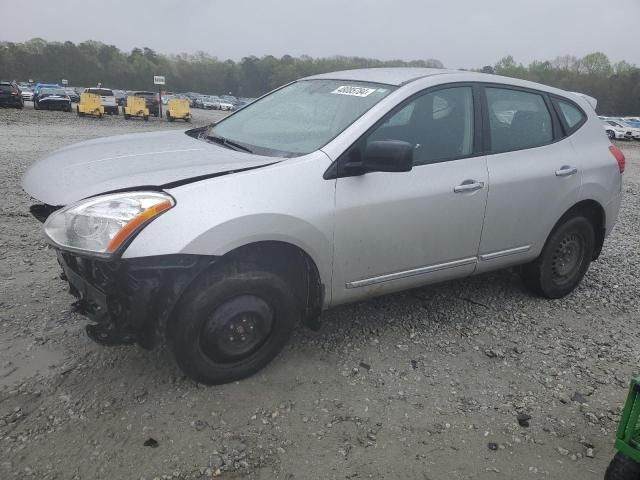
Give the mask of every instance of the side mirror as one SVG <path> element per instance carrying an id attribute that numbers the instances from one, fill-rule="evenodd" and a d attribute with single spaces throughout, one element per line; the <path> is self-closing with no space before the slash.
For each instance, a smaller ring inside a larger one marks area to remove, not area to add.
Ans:
<path id="1" fill-rule="evenodd" d="M 344 164 L 344 170 L 347 175 L 360 175 L 369 172 L 377 171 L 386 172 L 403 172 L 412 171 L 413 163 L 414 146 L 407 142 L 396 140 L 383 140 L 381 141 L 372 141 L 366 147 L 360 161 L 351 160 Z"/>

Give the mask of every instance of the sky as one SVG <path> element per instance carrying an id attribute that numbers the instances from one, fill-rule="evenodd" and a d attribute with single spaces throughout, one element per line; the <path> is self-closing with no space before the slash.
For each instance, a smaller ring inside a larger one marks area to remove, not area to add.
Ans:
<path id="1" fill-rule="evenodd" d="M 505 55 L 513 55 L 516 60 L 526 64 L 534 60 L 550 60 L 557 56 L 568 54 L 579 57 L 595 51 L 603 51 L 614 62 L 623 60 L 640 65 L 640 0 L 311 0 L 65 0 L 61 2 L 0 0 L 0 11 L 17 7 L 22 21 L 2 22 L 0 41 L 21 42 L 38 36 L 47 40 L 80 42 L 89 39 L 98 40 L 125 50 L 145 46 L 162 53 L 193 53 L 203 51 L 219 58 L 237 60 L 250 55 L 360 56 L 383 59 L 439 59 L 448 68 L 475 68 L 494 64 Z"/>

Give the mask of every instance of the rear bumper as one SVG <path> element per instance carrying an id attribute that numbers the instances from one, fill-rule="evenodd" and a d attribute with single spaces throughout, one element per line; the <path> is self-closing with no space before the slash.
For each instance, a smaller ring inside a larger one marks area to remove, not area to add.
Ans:
<path id="1" fill-rule="evenodd" d="M 0 97 L 0 107 L 16 107 L 21 106 L 23 105 L 23 101 L 21 96 L 17 96 L 5 97 Z"/>
<path id="2" fill-rule="evenodd" d="M 38 106 L 40 109 L 57 110 L 67 110 L 71 108 L 71 101 L 51 101 L 41 100 L 38 102 Z"/>
<path id="3" fill-rule="evenodd" d="M 151 349 L 157 343 L 158 337 L 164 333 L 167 322 L 179 298 L 190 283 L 204 270 L 215 262 L 216 257 L 193 255 L 169 255 L 128 259 L 104 260 L 57 250 L 57 257 L 70 287 L 70 293 L 79 299 L 75 305 L 78 311 L 100 326 L 101 332 L 106 332 L 112 340 L 130 338 L 144 348 Z"/>

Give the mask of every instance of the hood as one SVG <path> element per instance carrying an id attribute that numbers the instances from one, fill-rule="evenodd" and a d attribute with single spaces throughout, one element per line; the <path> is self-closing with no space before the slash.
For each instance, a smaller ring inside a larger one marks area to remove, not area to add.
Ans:
<path id="1" fill-rule="evenodd" d="M 91 140 L 68 146 L 33 164 L 23 176 L 22 188 L 32 197 L 48 205 L 61 206 L 98 194 L 131 188 L 148 187 L 160 188 L 168 184 L 193 180 L 237 170 L 259 167 L 282 160 L 234 151 L 221 146 L 196 139 L 179 130 L 123 135 Z"/>

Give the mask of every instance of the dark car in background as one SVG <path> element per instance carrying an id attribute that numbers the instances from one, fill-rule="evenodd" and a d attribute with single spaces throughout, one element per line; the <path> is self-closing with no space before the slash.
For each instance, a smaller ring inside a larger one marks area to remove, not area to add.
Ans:
<path id="1" fill-rule="evenodd" d="M 0 81 L 0 107 L 10 107 L 18 109 L 23 109 L 24 103 L 21 92 L 17 85 L 13 82 L 4 81 Z"/>
<path id="2" fill-rule="evenodd" d="M 33 102 L 34 104 L 34 109 L 39 110 L 61 110 L 67 112 L 71 112 L 71 100 L 63 87 L 46 87 L 40 89 L 38 94 L 34 96 Z"/>
<path id="3" fill-rule="evenodd" d="M 127 94 L 128 93 L 124 90 L 113 90 L 114 95 L 118 106 L 123 106 L 126 104 L 125 101 Z"/>
<path id="4" fill-rule="evenodd" d="M 132 91 L 134 92 L 129 92 L 125 98 L 124 103 L 126 106 L 126 100 L 129 96 L 144 97 L 146 105 L 149 110 L 149 113 L 157 117 L 159 114 L 159 107 L 160 101 L 157 93 L 152 92 L 148 91 Z"/>
<path id="5" fill-rule="evenodd" d="M 80 101 L 80 96 L 74 88 L 70 87 L 65 87 L 64 89 L 67 94 L 72 102 L 77 103 Z"/>

